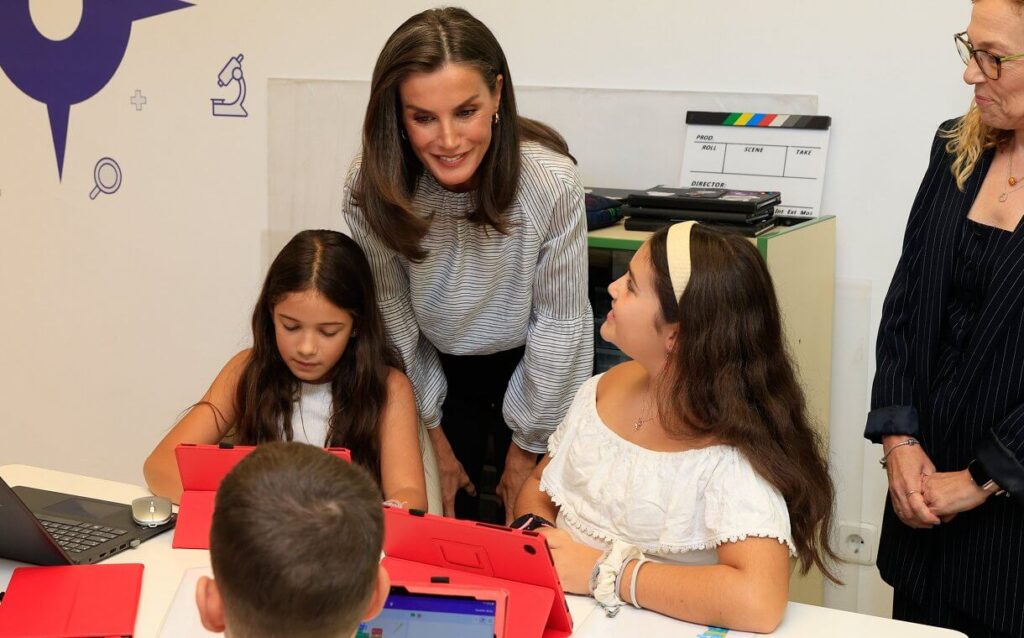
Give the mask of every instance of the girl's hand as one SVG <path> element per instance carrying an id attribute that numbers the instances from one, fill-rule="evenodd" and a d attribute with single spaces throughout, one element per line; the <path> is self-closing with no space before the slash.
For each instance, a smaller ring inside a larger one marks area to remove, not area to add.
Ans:
<path id="1" fill-rule="evenodd" d="M 564 591 L 575 594 L 590 595 L 589 582 L 595 565 L 603 554 L 600 550 L 575 542 L 565 530 L 554 528 L 543 528 L 536 530 L 546 538 L 553 558 L 556 569 Z"/>
<path id="2" fill-rule="evenodd" d="M 887 458 L 887 473 L 892 504 L 897 515 L 903 523 L 913 528 L 926 529 L 940 523 L 940 519 L 930 510 L 924 499 L 922 478 L 935 472 L 935 467 L 920 445 L 904 445 L 894 450 L 893 446 L 909 438 L 904 435 L 891 435 L 883 438 L 883 449 L 887 452 L 891 451 Z"/>
<path id="3" fill-rule="evenodd" d="M 925 501 L 934 513 L 940 517 L 943 522 L 948 522 L 958 513 L 971 510 L 980 505 L 987 499 L 990 493 L 975 484 L 967 469 L 955 472 L 936 473 L 925 477 L 923 489 Z"/>

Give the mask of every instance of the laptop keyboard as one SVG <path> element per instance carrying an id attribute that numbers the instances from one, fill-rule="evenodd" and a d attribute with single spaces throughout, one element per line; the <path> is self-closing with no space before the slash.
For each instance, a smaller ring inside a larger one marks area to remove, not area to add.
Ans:
<path id="1" fill-rule="evenodd" d="M 66 551 L 72 554 L 81 553 L 108 541 L 114 540 L 127 533 L 127 530 L 108 527 L 83 522 L 79 523 L 71 521 L 59 521 L 38 517 L 40 522 L 57 543 Z"/>

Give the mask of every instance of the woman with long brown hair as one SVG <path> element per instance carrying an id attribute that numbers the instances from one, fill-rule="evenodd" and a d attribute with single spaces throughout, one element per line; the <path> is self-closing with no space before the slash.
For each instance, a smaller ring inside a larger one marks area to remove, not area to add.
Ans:
<path id="1" fill-rule="evenodd" d="M 834 555 L 828 543 L 833 517 L 834 491 L 819 438 L 808 422 L 803 395 L 785 348 L 777 301 L 765 263 L 748 239 L 718 232 L 687 222 L 656 233 L 632 258 L 627 274 L 609 286 L 613 307 L 600 333 L 634 359 L 590 380 L 581 388 L 565 420 L 549 441 L 549 453 L 521 492 L 516 509 L 531 528 L 539 524 L 549 542 L 562 584 L 570 592 L 592 594 L 611 616 L 621 605 L 631 604 L 688 621 L 746 631 L 771 632 L 779 623 L 786 605 L 791 556 L 795 556 L 804 571 L 815 565 L 831 578 Z"/>
<path id="2" fill-rule="evenodd" d="M 480 504 L 471 498 L 479 481 L 488 437 L 493 435 L 500 479 L 496 494 L 504 501 L 506 521 L 522 482 L 528 477 L 579 385 L 592 373 L 593 326 L 587 293 L 587 264 L 584 192 L 564 140 L 551 128 L 518 115 L 510 70 L 500 46 L 487 26 L 462 9 L 428 9 L 408 19 L 389 37 L 375 65 L 364 125 L 362 151 L 347 176 L 343 213 L 353 235 L 370 259 L 387 335 L 398 351 L 415 390 L 420 417 L 427 428 L 436 453 L 446 514 L 478 518 Z"/>
<path id="3" fill-rule="evenodd" d="M 272 262 L 252 316 L 253 345 L 234 356 L 222 369 L 201 401 L 195 404 L 161 441 L 145 462 L 144 473 L 151 491 L 177 501 L 183 491 L 173 451 L 179 443 L 216 444 L 229 435 L 235 443 L 250 445 L 283 440 L 351 449 L 353 461 L 367 468 L 378 480 L 386 499 L 414 508 L 427 509 L 425 481 L 411 384 L 398 367 L 386 343 L 367 262 L 357 243 L 339 232 L 307 229 L 291 239 Z"/>

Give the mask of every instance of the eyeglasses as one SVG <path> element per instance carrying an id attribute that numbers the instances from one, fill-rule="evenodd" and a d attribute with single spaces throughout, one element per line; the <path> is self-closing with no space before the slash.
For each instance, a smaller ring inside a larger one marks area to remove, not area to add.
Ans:
<path id="1" fill-rule="evenodd" d="M 986 77 L 993 80 L 998 80 L 1001 74 L 1001 67 L 1003 62 L 1024 58 L 1024 52 L 1000 57 L 982 49 L 975 49 L 967 39 L 967 32 L 954 34 L 955 43 L 959 54 L 965 65 L 969 65 L 972 56 Z"/>

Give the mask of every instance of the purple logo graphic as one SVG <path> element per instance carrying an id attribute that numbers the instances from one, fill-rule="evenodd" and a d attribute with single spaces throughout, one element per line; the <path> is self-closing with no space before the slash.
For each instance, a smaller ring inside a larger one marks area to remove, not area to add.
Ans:
<path id="1" fill-rule="evenodd" d="M 14 85 L 30 97 L 47 105 L 50 124 L 59 177 L 62 177 L 70 107 L 93 96 L 105 86 L 119 66 L 128 45 L 133 21 L 192 6 L 183 0 L 83 0 L 81 20 L 74 33 L 63 41 L 53 41 L 41 34 L 32 21 L 28 0 L 1 0 L 0 5 L 0 66 Z"/>
<path id="2" fill-rule="evenodd" d="M 93 200 L 101 193 L 111 195 L 117 192 L 121 185 L 122 181 L 122 173 L 119 164 L 113 159 L 109 157 L 103 157 L 96 164 L 94 168 L 94 187 L 88 197 Z M 104 179 L 105 176 L 110 179 Z"/>
<path id="3" fill-rule="evenodd" d="M 136 111 L 141 111 L 148 101 L 147 97 L 140 92 L 142 90 L 136 89 L 134 94 L 129 100 L 131 104 L 135 107 Z"/>
<path id="4" fill-rule="evenodd" d="M 244 58 L 243 54 L 239 54 L 230 58 L 225 64 L 218 75 L 218 86 L 227 87 L 233 82 L 238 84 L 237 95 L 234 100 L 230 102 L 222 98 L 211 98 L 212 113 L 214 116 L 247 117 L 248 113 L 244 106 L 244 102 L 246 95 L 246 87 L 242 65 Z"/>

